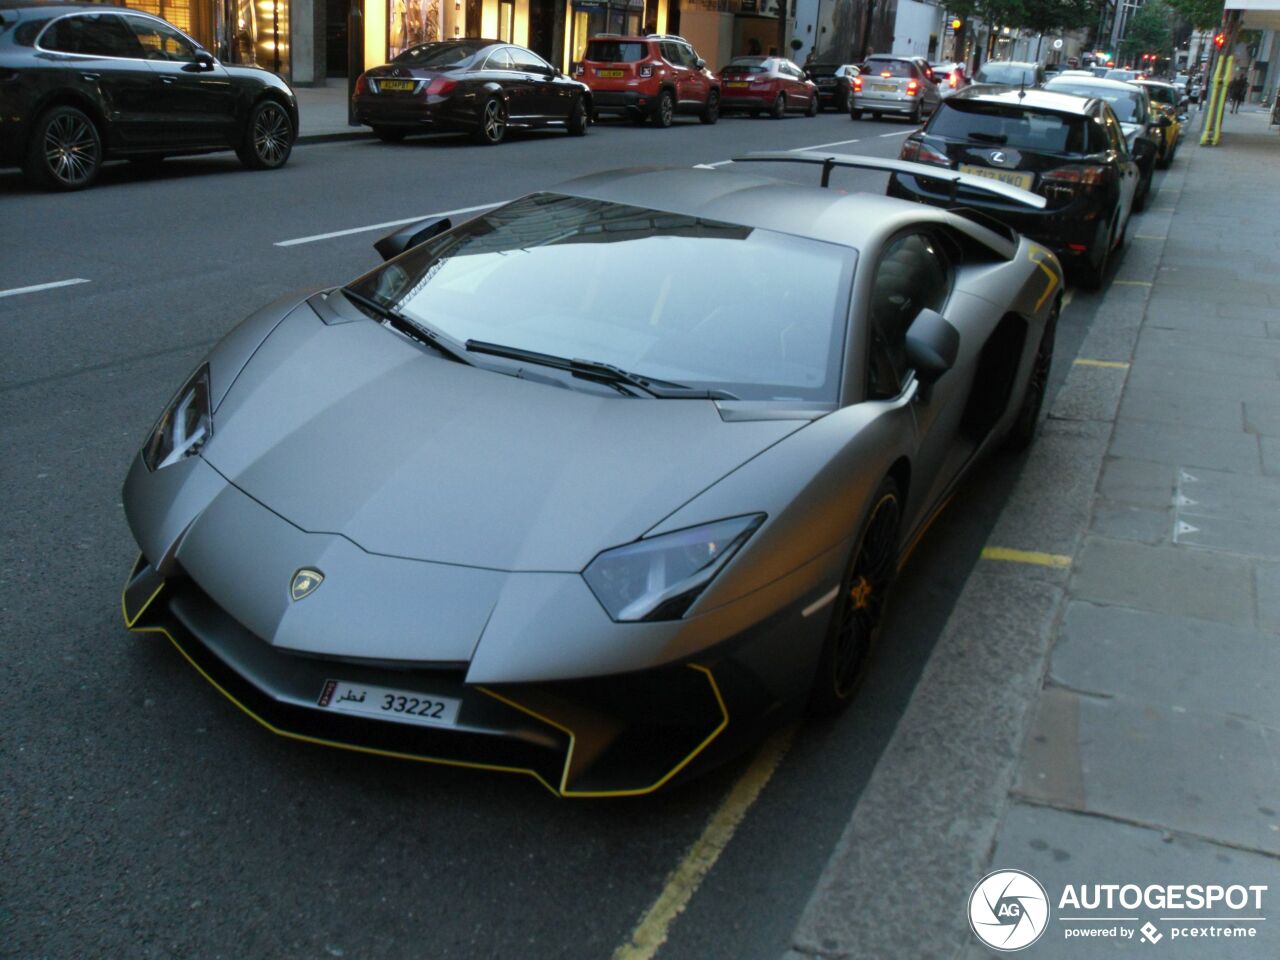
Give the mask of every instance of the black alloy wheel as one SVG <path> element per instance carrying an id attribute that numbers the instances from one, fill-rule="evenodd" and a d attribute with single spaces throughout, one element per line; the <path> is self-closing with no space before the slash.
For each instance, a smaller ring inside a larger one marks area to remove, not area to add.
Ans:
<path id="1" fill-rule="evenodd" d="M 719 118 L 720 110 L 719 104 L 720 100 L 719 92 L 715 90 L 711 90 L 708 94 L 707 100 L 699 116 L 700 123 L 708 125 L 715 124 Z"/>
<path id="2" fill-rule="evenodd" d="M 850 114 L 850 119 L 854 121 L 858 121 L 862 119 L 862 111 L 858 109 L 851 107 L 849 112 Z"/>
<path id="3" fill-rule="evenodd" d="M 898 487 L 893 478 L 885 477 L 873 498 L 870 512 L 864 521 L 832 607 L 831 615 L 807 709 L 814 716 L 835 716 L 844 710 L 867 675 L 873 653 L 878 643 L 889 592 L 897 573 L 899 531 L 901 511 Z"/>
<path id="4" fill-rule="evenodd" d="M 94 123 L 84 112 L 72 107 L 54 107 L 35 123 L 28 149 L 25 171 L 32 182 L 46 188 L 68 191 L 81 189 L 91 184 L 99 172 L 103 154 L 101 139 Z"/>
<path id="5" fill-rule="evenodd" d="M 1017 451 L 1026 449 L 1034 438 L 1047 388 L 1053 357 L 1057 323 L 1061 302 L 1060 297 L 1055 302 L 1038 346 L 1030 375 L 1017 416 L 1006 438 L 1006 445 L 1010 450 Z"/>
<path id="6" fill-rule="evenodd" d="M 237 149 L 237 154 L 243 164 L 250 169 L 263 170 L 277 169 L 283 166 L 290 156 L 294 138 L 292 123 L 284 107 L 273 100 L 264 100 L 255 105 L 250 112 L 242 143 Z"/>
<path id="7" fill-rule="evenodd" d="M 1114 233 L 1112 228 L 1105 228 L 1105 239 L 1096 238 L 1091 246 L 1099 251 L 1096 260 L 1086 260 L 1085 264 L 1080 268 L 1078 280 L 1081 286 L 1089 290 L 1099 290 L 1104 283 L 1111 254 L 1114 244 Z"/>
<path id="8" fill-rule="evenodd" d="M 840 112 L 847 112 L 850 108 L 850 97 L 847 91 L 841 90 L 835 102 L 835 109 Z"/>
<path id="9" fill-rule="evenodd" d="M 654 124 L 661 128 L 669 128 L 672 124 L 675 112 L 675 103 L 673 93 L 669 90 L 662 90 L 654 110 L 653 119 Z"/>
<path id="10" fill-rule="evenodd" d="M 774 119 L 781 119 L 785 117 L 786 111 L 786 104 L 785 95 L 780 92 L 774 100 L 769 112 L 770 117 Z"/>
<path id="11" fill-rule="evenodd" d="M 502 100 L 496 96 L 492 96 L 485 102 L 480 114 L 480 121 L 475 133 L 475 138 L 481 145 L 495 145 L 501 143 L 505 136 L 507 128 L 507 109 Z"/>
<path id="12" fill-rule="evenodd" d="M 1146 206 L 1152 183 L 1154 168 L 1154 161 L 1143 170 L 1140 167 L 1140 179 L 1133 205 L 1134 210 L 1140 212 L 1144 210 Z"/>
<path id="13" fill-rule="evenodd" d="M 372 127 L 374 135 L 381 141 L 388 143 L 397 143 L 403 141 L 407 134 L 406 130 L 399 128 L 379 126 Z"/>
<path id="14" fill-rule="evenodd" d="M 570 114 L 567 125 L 567 132 L 573 136 L 585 136 L 588 131 L 590 121 L 586 107 L 581 97 L 579 97 Z"/>
<path id="15" fill-rule="evenodd" d="M 913 125 L 921 125 L 923 122 L 923 104 L 921 101 L 917 101 L 912 113 L 909 116 L 909 122 Z"/>

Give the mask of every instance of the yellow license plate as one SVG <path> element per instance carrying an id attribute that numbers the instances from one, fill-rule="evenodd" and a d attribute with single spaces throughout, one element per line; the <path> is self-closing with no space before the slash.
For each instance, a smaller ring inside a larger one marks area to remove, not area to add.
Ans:
<path id="1" fill-rule="evenodd" d="M 962 173 L 969 174 L 1010 184 L 1030 191 L 1034 181 L 1034 175 L 1026 172 L 1009 171 L 966 164 L 961 164 L 958 170 Z"/>
<path id="2" fill-rule="evenodd" d="M 725 86 L 731 88 L 745 88 L 749 85 L 747 81 L 730 81 L 725 83 Z"/>
<path id="3" fill-rule="evenodd" d="M 889 84 L 873 84 L 872 89 L 878 92 L 895 92 L 899 89 L 895 85 Z"/>
<path id="4" fill-rule="evenodd" d="M 597 76 L 604 78 L 621 78 L 625 75 L 624 71 L 615 69 L 604 69 L 600 70 L 597 70 Z"/>
<path id="5" fill-rule="evenodd" d="M 412 80 L 392 79 L 378 81 L 380 90 L 387 91 L 407 92 L 412 90 L 416 87 L 416 82 Z"/>

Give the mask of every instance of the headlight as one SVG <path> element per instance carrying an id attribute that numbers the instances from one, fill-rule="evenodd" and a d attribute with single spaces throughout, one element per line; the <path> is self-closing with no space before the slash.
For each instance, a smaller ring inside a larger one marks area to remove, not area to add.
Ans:
<path id="1" fill-rule="evenodd" d="M 203 364 L 180 389 L 156 425 L 144 446 L 142 454 L 144 463 L 151 471 L 170 465 L 197 453 L 212 435 L 213 426 L 211 417 L 208 364 Z"/>
<path id="2" fill-rule="evenodd" d="M 601 552 L 584 571 L 583 575 L 590 588 L 613 620 L 630 622 L 679 619 L 715 576 L 765 519 L 763 513 L 726 519 L 649 538 Z"/>

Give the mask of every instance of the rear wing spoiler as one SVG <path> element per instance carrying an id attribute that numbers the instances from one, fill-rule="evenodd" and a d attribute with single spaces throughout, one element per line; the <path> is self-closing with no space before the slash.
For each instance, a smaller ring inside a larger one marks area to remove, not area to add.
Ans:
<path id="1" fill-rule="evenodd" d="M 956 203 L 959 188 L 988 194 L 1039 210 L 1046 208 L 1047 200 L 1039 195 L 1003 182 L 932 165 L 894 159 L 844 154 L 833 154 L 814 151 L 768 151 L 756 152 L 734 158 L 734 162 L 786 162 L 818 165 L 822 167 L 821 186 L 828 187 L 832 170 L 838 168 L 865 169 L 924 178 L 950 185 L 950 202 Z"/>

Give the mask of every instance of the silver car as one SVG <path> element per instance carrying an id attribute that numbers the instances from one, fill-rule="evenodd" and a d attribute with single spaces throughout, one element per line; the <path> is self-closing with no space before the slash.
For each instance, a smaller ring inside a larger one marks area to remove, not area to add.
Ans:
<path id="1" fill-rule="evenodd" d="M 867 59 L 862 75 L 853 78 L 850 111 L 851 120 L 860 120 L 865 112 L 874 120 L 885 114 L 906 115 L 913 123 L 920 123 L 935 110 L 941 98 L 935 81 L 930 77 L 926 62 L 918 58 L 875 56 Z"/>
<path id="2" fill-rule="evenodd" d="M 734 755 L 798 713 L 837 714 L 865 678 L 897 567 L 983 452 L 1031 442 L 1045 390 L 1063 285 L 1053 254 L 980 216 L 878 196 L 825 190 L 738 171 L 640 168 L 591 176 L 521 198 L 456 226 L 442 218 L 412 225 L 377 244 L 388 260 L 350 283 L 276 300 L 230 331 L 178 390 L 136 457 L 124 486 L 125 515 L 142 552 L 129 574 L 121 606 L 130 630 L 167 639 L 217 690 L 270 732 L 315 744 L 529 776 L 563 797 L 644 795 Z M 902 161 L 868 160 L 878 170 L 910 171 L 1040 208 L 1045 199 L 998 182 Z M 862 158 L 788 153 L 745 158 L 832 167 L 864 164 Z"/>

